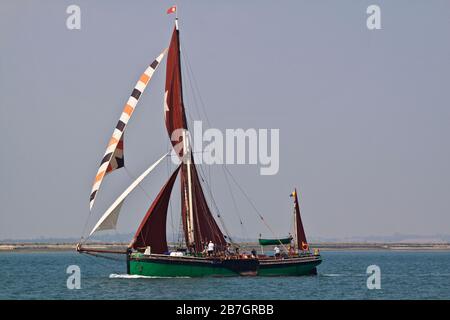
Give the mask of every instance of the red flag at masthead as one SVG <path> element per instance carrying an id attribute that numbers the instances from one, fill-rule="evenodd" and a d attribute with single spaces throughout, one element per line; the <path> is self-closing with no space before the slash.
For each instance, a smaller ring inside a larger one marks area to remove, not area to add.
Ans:
<path id="1" fill-rule="evenodd" d="M 175 4 L 174 6 L 170 7 L 167 11 L 167 14 L 170 14 L 175 13 L 177 8 Z"/>

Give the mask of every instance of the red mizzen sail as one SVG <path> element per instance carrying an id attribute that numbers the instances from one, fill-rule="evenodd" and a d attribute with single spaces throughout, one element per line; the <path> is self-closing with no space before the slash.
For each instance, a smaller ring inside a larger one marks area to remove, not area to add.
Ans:
<path id="1" fill-rule="evenodd" d="M 132 246 L 135 249 L 150 246 L 151 248 L 151 252 L 157 254 L 162 254 L 168 251 L 166 235 L 166 231 L 167 211 L 173 186 L 180 168 L 179 166 L 170 177 L 170 178 L 161 190 L 147 212 L 138 229 L 133 239 Z"/>
<path id="2" fill-rule="evenodd" d="M 296 230 L 298 245 L 298 249 L 304 250 L 308 250 L 309 248 L 306 238 L 305 232 L 304 229 L 301 218 L 299 204 L 297 195 L 297 191 L 296 188 L 292 194 L 290 195 L 294 197 L 295 216 L 296 224 Z"/>

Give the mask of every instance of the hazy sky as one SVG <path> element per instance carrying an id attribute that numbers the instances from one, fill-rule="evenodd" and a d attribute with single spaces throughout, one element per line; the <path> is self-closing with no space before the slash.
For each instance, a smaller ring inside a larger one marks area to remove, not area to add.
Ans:
<path id="1" fill-rule="evenodd" d="M 282 236 L 288 233 L 292 221 L 290 192 L 295 185 L 300 189 L 302 212 L 308 237 L 338 237 L 400 233 L 423 234 L 449 233 L 450 219 L 450 30 L 450 1 L 178 1 L 182 47 L 191 65 L 212 126 L 218 128 L 280 128 L 280 170 L 276 176 L 260 176 L 258 166 L 230 165 L 230 170 L 246 190 L 275 232 Z M 0 105 L 1 149 L 0 238 L 63 237 L 80 236 L 89 213 L 89 196 L 92 182 L 112 131 L 139 75 L 169 42 L 174 20 L 164 12 L 174 1 L 49 1 L 9 1 L 0 1 Z M 126 130 L 125 159 L 128 170 L 137 176 L 168 149 L 168 140 L 163 121 L 164 63 L 153 78 Z M 243 219 L 247 236 L 271 235 L 236 188 L 234 192 L 239 209 L 237 216 L 220 166 L 210 169 L 214 195 L 229 230 L 238 237 L 245 233 L 239 225 L 238 215 Z M 132 181 L 123 169 L 106 177 L 88 225 L 92 225 L 114 199 Z M 130 232 L 135 230 L 152 201 L 137 189 L 124 206 L 118 232 Z M 142 185 L 153 196 L 168 177 L 168 163 L 152 173 Z M 382 29 L 370 31 L 366 26 L 366 8 L 371 4 L 380 4 Z M 68 30 L 66 9 L 72 3 L 81 7 L 81 30 Z M 196 104 L 185 76 L 186 108 L 193 119 L 200 119 Z M 174 189 L 174 208 L 170 214 L 169 228 L 178 229 L 179 215 L 175 202 L 180 198 L 178 184 Z"/>

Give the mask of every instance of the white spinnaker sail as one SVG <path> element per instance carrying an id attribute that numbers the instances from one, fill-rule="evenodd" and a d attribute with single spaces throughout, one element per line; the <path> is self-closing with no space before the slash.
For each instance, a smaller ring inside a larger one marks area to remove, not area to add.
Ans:
<path id="1" fill-rule="evenodd" d="M 112 230 L 116 228 L 116 226 L 120 210 L 125 199 L 143 180 L 147 176 L 170 152 L 164 155 L 139 176 L 114 202 L 102 216 L 92 230 L 89 235 L 90 236 L 95 232 L 101 230 Z"/>

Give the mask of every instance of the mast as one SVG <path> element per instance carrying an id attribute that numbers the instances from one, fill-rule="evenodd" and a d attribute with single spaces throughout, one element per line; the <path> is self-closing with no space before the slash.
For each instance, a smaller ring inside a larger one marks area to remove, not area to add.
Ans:
<path id="1" fill-rule="evenodd" d="M 297 252 L 300 249 L 297 244 L 299 244 L 298 243 L 297 220 L 296 207 L 296 203 L 294 199 L 294 206 L 293 210 L 294 218 L 294 247 L 295 245 L 294 250 L 296 246 L 297 248 Z M 294 192 L 296 195 L 296 188 Z"/>
<path id="2" fill-rule="evenodd" d="M 188 195 L 187 199 L 188 203 L 188 215 L 187 219 L 188 227 L 188 232 L 189 246 L 194 240 L 194 227 L 193 229 L 194 224 L 193 217 L 194 217 L 193 212 L 192 189 L 191 161 L 190 152 L 190 148 L 188 139 L 185 132 L 183 132 L 183 138 L 185 150 L 186 150 L 184 156 L 186 160 L 187 173 L 188 181 Z"/>
<path id="3" fill-rule="evenodd" d="M 200 178 L 190 148 L 190 139 L 184 106 L 182 93 L 181 72 L 181 55 L 178 22 L 176 19 L 172 35 L 168 52 L 166 71 L 165 98 L 164 106 L 166 127 L 173 147 L 178 156 L 182 161 L 180 172 L 181 192 L 181 209 L 183 228 L 186 244 L 188 248 L 197 252 L 203 250 L 203 241 L 212 241 L 218 248 L 225 247 L 226 241 L 224 236 L 213 217 L 202 189 Z"/>
<path id="4" fill-rule="evenodd" d="M 183 157 L 183 161 L 187 161 L 186 162 L 188 181 L 188 189 L 187 206 L 188 210 L 187 215 L 187 228 L 188 233 L 187 237 L 188 241 L 187 246 L 189 247 L 194 241 L 194 218 L 193 211 L 192 188 L 191 164 L 190 148 L 189 135 L 186 135 L 186 129 L 183 133 L 183 148 L 184 152 Z M 178 54 L 179 73 L 180 85 L 180 96 L 182 105 L 184 105 L 183 94 L 182 76 L 181 67 L 181 57 L 180 40 L 180 36 L 178 22 L 178 16 L 176 11 L 175 25 L 177 38 Z M 187 130 L 187 120 L 184 113 L 183 115 Z"/>

